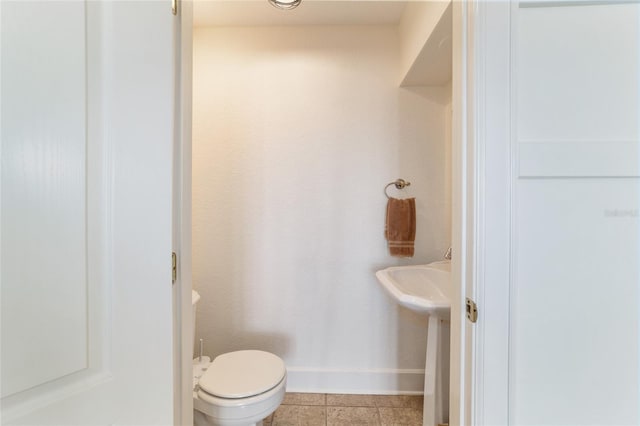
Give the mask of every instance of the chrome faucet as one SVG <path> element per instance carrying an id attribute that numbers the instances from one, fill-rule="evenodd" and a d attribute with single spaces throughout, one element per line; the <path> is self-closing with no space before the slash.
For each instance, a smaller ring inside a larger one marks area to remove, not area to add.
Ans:
<path id="1" fill-rule="evenodd" d="M 449 260 L 451 260 L 452 256 L 452 249 L 450 246 L 444 255 L 444 259 Z"/>

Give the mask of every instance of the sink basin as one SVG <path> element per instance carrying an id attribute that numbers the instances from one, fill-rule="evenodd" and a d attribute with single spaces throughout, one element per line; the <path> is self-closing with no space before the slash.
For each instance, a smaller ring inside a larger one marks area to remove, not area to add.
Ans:
<path id="1" fill-rule="evenodd" d="M 445 261 L 422 265 L 391 267 L 376 272 L 376 277 L 386 291 L 401 305 L 414 311 L 447 319 L 450 313 L 451 287 L 450 261 Z"/>
<path id="2" fill-rule="evenodd" d="M 449 343 L 444 344 L 443 339 L 449 340 L 450 335 L 448 323 L 450 312 L 452 290 L 451 279 L 451 268 L 449 260 L 422 265 L 391 267 L 376 272 L 376 277 L 388 294 L 402 306 L 417 312 L 428 315 L 427 346 L 425 360 L 425 375 L 423 413 L 423 426 L 435 426 L 449 421 L 444 417 L 447 411 L 448 403 L 444 396 L 448 394 L 448 377 L 443 377 L 443 363 L 447 363 L 449 358 L 448 350 Z"/>

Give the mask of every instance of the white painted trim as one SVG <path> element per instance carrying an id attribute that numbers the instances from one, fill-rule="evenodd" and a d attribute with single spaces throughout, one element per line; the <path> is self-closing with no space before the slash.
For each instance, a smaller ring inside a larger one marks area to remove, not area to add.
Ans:
<path id="1" fill-rule="evenodd" d="M 422 395 L 424 390 L 424 369 L 369 369 L 365 370 L 331 369 L 296 367 L 287 367 L 287 392 L 305 392 L 351 394 L 384 394 Z"/>
<path id="2" fill-rule="evenodd" d="M 502 19 L 507 20 L 510 28 L 509 33 L 500 36 L 510 38 L 510 50 L 508 56 L 503 55 L 504 67 L 508 69 L 510 81 L 510 97 L 504 101 L 502 108 L 510 113 L 508 120 L 501 124 L 510 127 L 510 142 L 505 148 L 505 152 L 510 159 L 511 168 L 509 176 L 505 176 L 510 182 L 508 194 L 503 195 L 508 198 L 508 205 L 505 209 L 509 215 L 508 240 L 506 244 L 509 250 L 508 259 L 509 268 L 508 277 L 492 289 L 494 293 L 505 292 L 509 295 L 508 300 L 501 303 L 498 308 L 505 312 L 505 320 L 508 324 L 507 332 L 496 336 L 496 340 L 498 344 L 506 346 L 506 356 L 501 352 L 506 368 L 502 367 L 501 371 L 497 369 L 495 374 L 506 375 L 506 384 L 502 384 L 500 396 L 506 393 L 506 415 L 505 424 L 513 424 L 513 391 L 515 387 L 515 382 L 513 349 L 514 343 L 512 335 L 516 318 L 511 315 L 513 302 L 516 298 L 517 293 L 515 264 L 517 265 L 516 225 L 513 218 L 517 217 L 517 195 L 516 186 L 518 170 L 519 146 L 512 142 L 518 139 L 518 107 L 517 96 L 518 80 L 516 75 L 518 56 L 518 26 L 519 4 L 515 3 L 510 6 L 509 14 Z"/>
<path id="3" fill-rule="evenodd" d="M 512 154 L 513 125 L 510 106 L 514 88 L 511 82 L 512 38 L 512 10 L 518 7 L 518 3 L 477 1 L 473 12 L 474 29 L 471 43 L 473 52 L 472 82 L 469 92 L 473 102 L 469 115 L 471 124 L 470 137 L 473 150 L 469 155 L 469 162 L 473 170 L 468 183 L 472 191 L 469 212 L 473 217 L 473 262 L 470 267 L 479 311 L 474 348 L 474 403 L 472 424 L 483 425 L 505 425 L 509 423 L 509 370 L 509 332 L 511 229 L 512 176 L 515 169 Z"/>

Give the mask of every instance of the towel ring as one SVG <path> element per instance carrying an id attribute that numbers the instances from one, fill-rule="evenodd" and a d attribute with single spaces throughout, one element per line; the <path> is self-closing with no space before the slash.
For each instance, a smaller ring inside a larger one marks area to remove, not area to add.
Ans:
<path id="1" fill-rule="evenodd" d="M 411 183 L 402 179 L 397 179 L 397 180 L 386 185 L 384 189 L 385 196 L 389 199 L 391 198 L 387 192 L 388 187 L 392 185 L 393 185 L 398 189 L 403 189 L 406 187 L 411 185 Z"/>

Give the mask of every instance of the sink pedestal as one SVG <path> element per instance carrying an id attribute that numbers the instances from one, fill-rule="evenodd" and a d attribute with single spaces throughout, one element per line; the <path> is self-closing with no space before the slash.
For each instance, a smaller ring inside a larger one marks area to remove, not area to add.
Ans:
<path id="1" fill-rule="evenodd" d="M 436 426 L 448 421 L 448 381 L 442 380 L 449 377 L 448 370 L 449 344 L 449 322 L 431 314 L 428 319 L 428 330 L 426 354 L 423 415 L 423 426 Z"/>

